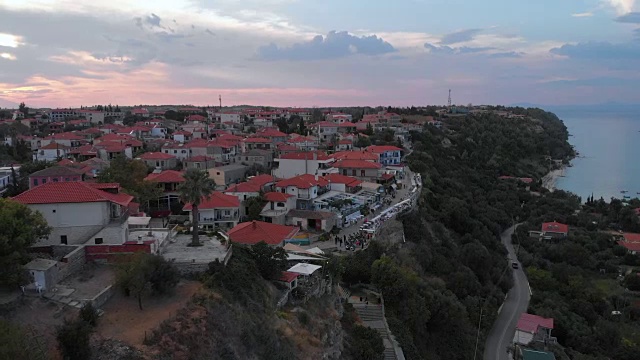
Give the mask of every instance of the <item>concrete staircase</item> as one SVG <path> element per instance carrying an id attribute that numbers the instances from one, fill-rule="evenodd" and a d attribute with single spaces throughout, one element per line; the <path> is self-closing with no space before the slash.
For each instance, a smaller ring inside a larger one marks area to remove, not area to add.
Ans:
<path id="1" fill-rule="evenodd" d="M 365 326 L 375 329 L 380 335 L 383 341 L 385 347 L 384 354 L 384 360 L 399 360 L 394 349 L 393 339 L 386 325 L 382 306 L 378 304 L 351 303 L 359 317 L 363 322 Z"/>

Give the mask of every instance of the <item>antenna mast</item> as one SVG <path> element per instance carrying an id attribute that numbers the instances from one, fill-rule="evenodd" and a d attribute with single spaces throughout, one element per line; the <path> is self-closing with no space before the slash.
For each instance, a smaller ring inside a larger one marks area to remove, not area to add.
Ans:
<path id="1" fill-rule="evenodd" d="M 222 109 L 222 102 L 221 95 L 219 95 L 219 99 L 220 109 Z"/>
<path id="2" fill-rule="evenodd" d="M 451 94 L 451 89 L 449 89 L 448 102 L 448 108 L 450 109 L 452 105 Z"/>

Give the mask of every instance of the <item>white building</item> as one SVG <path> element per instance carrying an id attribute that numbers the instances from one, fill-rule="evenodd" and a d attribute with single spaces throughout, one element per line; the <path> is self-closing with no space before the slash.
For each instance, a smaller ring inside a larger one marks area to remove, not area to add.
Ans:
<path id="1" fill-rule="evenodd" d="M 108 243 L 122 244 L 126 241 L 128 234 L 126 223 L 129 213 L 129 207 L 134 197 L 123 193 L 116 194 L 100 190 L 101 184 L 80 182 L 51 182 L 33 188 L 12 199 L 26 205 L 32 210 L 39 211 L 43 216 L 52 230 L 48 238 L 38 241 L 42 245 L 49 245 L 64 244 L 75 245 L 84 244 L 90 241 L 95 244 Z M 99 233 L 108 233 L 108 237 L 100 237 Z"/>
<path id="2" fill-rule="evenodd" d="M 278 159 L 274 159 L 274 162 L 278 164 L 277 168 L 273 170 L 273 175 L 281 179 L 285 179 L 304 174 L 319 175 L 323 175 L 330 172 L 331 164 L 334 160 L 323 152 L 294 152 L 292 153 L 284 154 Z"/>
<path id="3" fill-rule="evenodd" d="M 198 207 L 199 213 L 199 223 L 202 228 L 211 230 L 217 227 L 226 228 L 232 228 L 238 224 L 240 216 L 240 202 L 236 196 L 228 195 L 218 192 L 214 192 L 209 196 L 202 199 L 201 203 Z M 191 204 L 186 204 L 183 210 L 189 212 L 190 220 L 193 221 L 192 215 L 192 208 Z"/>

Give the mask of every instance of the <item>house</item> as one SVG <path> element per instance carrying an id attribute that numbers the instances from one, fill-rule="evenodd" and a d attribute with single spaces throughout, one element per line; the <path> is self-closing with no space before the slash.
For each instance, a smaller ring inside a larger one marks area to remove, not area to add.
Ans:
<path id="1" fill-rule="evenodd" d="M 256 149 L 267 150 L 271 150 L 274 145 L 270 139 L 262 137 L 249 137 L 241 140 L 242 151 L 247 152 Z"/>
<path id="2" fill-rule="evenodd" d="M 353 141 L 348 139 L 341 139 L 343 140 L 339 140 L 336 146 L 336 150 L 339 151 L 349 151 L 353 149 Z"/>
<path id="3" fill-rule="evenodd" d="M 333 173 L 325 175 L 325 179 L 329 181 L 329 186 L 330 190 L 354 194 L 361 190 L 362 181 L 356 178 L 336 173 Z"/>
<path id="4" fill-rule="evenodd" d="M 338 169 L 339 173 L 343 175 L 356 177 L 361 180 L 368 181 L 376 181 L 379 176 L 379 171 L 382 166 L 375 162 L 363 160 L 356 160 L 342 159 L 333 163 L 332 166 L 337 169 Z"/>
<path id="5" fill-rule="evenodd" d="M 271 168 L 273 163 L 273 154 L 271 151 L 265 150 L 254 149 L 240 155 L 239 161 L 243 164 L 249 166 L 255 165 L 267 170 Z"/>
<path id="6" fill-rule="evenodd" d="M 385 166 L 388 165 L 397 165 L 401 164 L 402 156 L 403 149 L 393 146 L 384 145 L 384 146 L 377 145 L 373 145 L 366 148 L 365 150 L 374 154 L 378 156 L 378 163 Z"/>
<path id="7" fill-rule="evenodd" d="M 56 142 L 52 142 L 47 145 L 41 146 L 38 150 L 33 153 L 33 161 L 46 161 L 53 162 L 57 161 L 62 158 L 67 158 L 70 154 L 71 148 L 65 145 Z"/>
<path id="8" fill-rule="evenodd" d="M 640 243 L 634 242 L 633 243 L 624 241 L 618 241 L 618 244 L 626 248 L 629 253 L 633 255 L 635 255 L 640 254 Z"/>
<path id="9" fill-rule="evenodd" d="M 326 121 L 340 124 L 348 122 L 352 122 L 353 118 L 352 119 L 352 115 L 348 114 L 340 113 L 330 113 L 325 116 Z"/>
<path id="10" fill-rule="evenodd" d="M 542 237 L 546 239 L 556 239 L 567 238 L 569 230 L 569 225 L 563 224 L 556 222 L 548 222 L 542 224 L 541 233 L 542 231 Z"/>
<path id="11" fill-rule="evenodd" d="M 240 216 L 243 217 L 247 216 L 249 211 L 245 204 L 246 200 L 250 198 L 260 196 L 261 187 L 258 183 L 244 182 L 241 183 L 235 184 L 228 187 L 224 192 L 225 194 L 230 195 L 237 197 L 240 202 L 241 206 L 241 212 Z"/>
<path id="12" fill-rule="evenodd" d="M 327 192 L 329 188 L 329 182 L 323 177 L 315 175 L 304 174 L 280 181 L 275 184 L 276 191 L 295 196 L 297 201 L 296 206 L 297 209 L 313 209 L 313 200 L 319 196 Z"/>
<path id="13" fill-rule="evenodd" d="M 238 224 L 240 217 L 240 202 L 236 196 L 229 195 L 219 192 L 213 192 L 210 196 L 202 198 L 201 203 L 198 207 L 199 217 L 199 223 L 202 228 L 208 230 L 212 230 L 216 228 L 232 228 Z M 193 223 L 192 204 L 185 204 L 183 211 L 189 212 L 190 220 Z"/>
<path id="14" fill-rule="evenodd" d="M 66 166 L 54 166 L 37 171 L 29 175 L 29 188 L 31 189 L 37 186 L 53 182 L 83 181 L 85 176 L 81 170 Z"/>
<path id="15" fill-rule="evenodd" d="M 37 258 L 24 265 L 24 268 L 29 274 L 37 291 L 41 291 L 45 292 L 54 288 L 58 279 L 59 265 L 57 261 L 47 259 Z"/>
<path id="16" fill-rule="evenodd" d="M 551 318 L 543 318 L 543 317 L 526 313 L 523 313 L 520 317 L 517 324 L 513 342 L 516 344 L 527 345 L 533 342 L 542 342 L 547 343 L 556 341 L 555 337 L 551 337 L 551 332 L 554 327 L 554 320 Z"/>
<path id="17" fill-rule="evenodd" d="M 309 136 L 300 136 L 296 134 L 293 134 L 287 142 L 296 148 L 300 151 L 314 151 L 318 150 L 318 145 L 319 147 L 318 141 L 315 137 Z"/>
<path id="18" fill-rule="evenodd" d="M 260 217 L 266 222 L 284 225 L 286 222 L 286 214 L 291 210 L 296 209 L 296 197 L 289 194 L 278 192 L 269 192 L 264 194 L 264 198 L 267 202 L 261 212 Z"/>
<path id="19" fill-rule="evenodd" d="M 173 169 L 177 167 L 178 163 L 176 156 L 169 154 L 161 152 L 148 152 L 139 156 L 137 159 L 143 161 L 148 167 L 157 169 L 166 170 Z"/>
<path id="20" fill-rule="evenodd" d="M 14 176 L 19 177 L 19 172 L 20 166 L 0 167 L 0 197 L 9 189 L 9 186 L 13 184 Z"/>
<path id="21" fill-rule="evenodd" d="M 296 226 L 303 230 L 322 232 L 328 232 L 338 225 L 338 218 L 336 213 L 325 211 L 301 210 L 290 210 L 286 216 L 286 224 Z"/>
<path id="22" fill-rule="evenodd" d="M 555 356 L 552 352 L 523 348 L 519 348 L 520 354 L 521 355 L 520 360 L 556 360 Z"/>
<path id="23" fill-rule="evenodd" d="M 184 169 L 200 169 L 207 170 L 216 166 L 215 158 L 203 155 L 196 155 L 198 156 L 189 157 L 182 161 Z"/>
<path id="24" fill-rule="evenodd" d="M 274 190 L 274 186 L 276 182 L 281 180 L 269 174 L 260 174 L 252 177 L 248 177 L 247 181 L 253 183 L 258 184 L 261 188 L 262 191 L 266 192 L 270 192 Z"/>
<path id="25" fill-rule="evenodd" d="M 258 137 L 270 139 L 272 143 L 286 142 L 287 138 L 287 134 L 284 133 L 276 129 L 272 128 L 264 128 L 266 129 L 259 130 L 256 134 Z"/>
<path id="26" fill-rule="evenodd" d="M 285 179 L 304 174 L 319 175 L 324 175 L 330 169 L 333 158 L 329 156 L 324 152 L 320 151 L 314 151 L 312 152 L 294 152 L 283 154 L 278 159 L 273 160 L 277 164 L 277 168 L 273 170 L 273 174 L 280 178 Z"/>
<path id="27" fill-rule="evenodd" d="M 344 134 L 353 132 L 356 128 L 356 125 L 350 122 L 338 123 L 324 121 L 313 125 L 317 132 L 319 138 L 321 142 L 327 142 L 331 143 L 339 137 L 339 134 Z"/>
<path id="28" fill-rule="evenodd" d="M 299 228 L 292 226 L 288 226 L 258 221 L 252 221 L 239 224 L 227 232 L 227 234 L 233 242 L 246 245 L 254 245 L 263 241 L 271 246 L 278 246 L 282 247 L 289 240 L 293 239 L 299 233 Z"/>
<path id="29" fill-rule="evenodd" d="M 180 143 L 185 143 L 190 141 L 193 139 L 193 135 L 191 132 L 183 130 L 179 130 L 171 134 L 174 141 L 176 141 Z"/>
<path id="30" fill-rule="evenodd" d="M 164 170 L 159 172 L 154 172 L 148 175 L 144 180 L 155 183 L 162 189 L 163 193 L 157 200 L 151 201 L 149 203 L 149 212 L 151 217 L 164 217 L 170 215 L 174 210 L 178 213 L 182 211 L 182 207 L 180 204 L 180 199 L 178 191 L 178 187 L 185 181 L 183 173 L 173 170 Z"/>
<path id="31" fill-rule="evenodd" d="M 14 200 L 28 206 L 31 210 L 39 211 L 52 229 L 47 239 L 41 239 L 37 244 L 42 245 L 54 245 L 58 244 L 73 245 L 78 245 L 93 241 L 97 244 L 104 242 L 105 238 L 98 234 L 110 227 L 110 236 L 106 241 L 114 243 L 124 243 L 127 237 L 126 222 L 129 216 L 129 207 L 132 203 L 133 196 L 119 192 L 119 187 L 112 189 L 115 193 L 102 190 L 97 187 L 102 184 L 69 181 L 71 182 L 51 182 L 32 188 L 12 198 Z"/>
<path id="32" fill-rule="evenodd" d="M 231 165 L 226 165 L 209 169 L 209 177 L 213 179 L 218 186 L 226 186 L 237 183 L 241 182 L 245 177 L 247 166 L 239 164 L 229 164 Z"/>
<path id="33" fill-rule="evenodd" d="M 290 290 L 292 290 L 296 288 L 298 284 L 297 279 L 299 275 L 300 274 L 292 272 L 286 271 L 282 271 L 280 275 L 276 278 L 273 280 L 283 285 L 289 289 Z"/>

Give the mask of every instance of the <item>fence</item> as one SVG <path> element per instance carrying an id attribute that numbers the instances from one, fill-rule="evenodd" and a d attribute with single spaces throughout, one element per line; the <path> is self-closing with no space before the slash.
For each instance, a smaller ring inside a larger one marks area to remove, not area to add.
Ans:
<path id="1" fill-rule="evenodd" d="M 151 253 L 151 244 L 124 244 L 122 245 L 91 245 L 85 246 L 85 257 L 87 261 L 111 261 L 122 255 L 131 254 L 138 252 L 142 252 Z"/>

